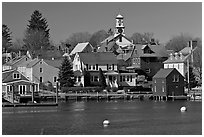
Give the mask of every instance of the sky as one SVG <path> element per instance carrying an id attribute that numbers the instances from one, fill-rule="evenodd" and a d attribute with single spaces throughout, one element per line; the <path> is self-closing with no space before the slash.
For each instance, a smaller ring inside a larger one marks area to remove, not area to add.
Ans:
<path id="1" fill-rule="evenodd" d="M 154 37 L 162 43 L 166 43 L 174 36 L 180 35 L 182 33 L 186 33 L 194 37 L 202 37 L 202 2 L 175 2 L 171 3 L 167 2 L 162 3 L 162 2 L 105 2 L 75 2 L 77 3 L 69 2 L 2 2 L 2 23 L 7 25 L 12 33 L 12 38 L 14 42 L 17 39 L 23 39 L 25 30 L 26 30 L 28 23 L 34 10 L 39 10 L 42 14 L 43 17 L 47 20 L 50 31 L 50 38 L 55 44 L 59 44 L 60 41 L 65 41 L 72 33 L 81 32 L 86 32 L 93 33 L 103 29 L 107 31 L 111 28 L 115 28 L 115 18 L 117 15 L 119 13 L 124 16 L 125 36 L 130 36 L 136 32 L 142 33 L 146 32 L 150 32 L 154 33 Z"/>

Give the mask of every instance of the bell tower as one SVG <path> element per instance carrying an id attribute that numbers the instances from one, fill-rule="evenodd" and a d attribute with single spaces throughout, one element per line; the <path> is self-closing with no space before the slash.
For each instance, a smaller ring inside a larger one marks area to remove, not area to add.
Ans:
<path id="1" fill-rule="evenodd" d="M 114 33 L 115 36 L 119 34 L 125 35 L 124 30 L 125 29 L 124 24 L 123 22 L 124 18 L 122 15 L 118 14 L 116 18 L 116 22 L 115 31 L 115 35 Z"/>

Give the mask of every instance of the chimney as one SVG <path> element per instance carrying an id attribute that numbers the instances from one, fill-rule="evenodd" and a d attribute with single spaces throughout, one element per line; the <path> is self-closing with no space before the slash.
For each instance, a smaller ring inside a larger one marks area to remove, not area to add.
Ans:
<path id="1" fill-rule="evenodd" d="M 173 60 L 173 55 L 174 54 L 170 53 L 170 60 Z"/>
<path id="2" fill-rule="evenodd" d="M 20 57 L 21 55 L 21 51 L 19 50 L 18 56 Z"/>
<path id="3" fill-rule="evenodd" d="M 177 51 L 175 54 L 175 59 L 178 60 L 179 58 Z"/>
<path id="4" fill-rule="evenodd" d="M 182 61 L 183 57 L 183 56 L 181 52 L 180 53 L 180 58 Z"/>

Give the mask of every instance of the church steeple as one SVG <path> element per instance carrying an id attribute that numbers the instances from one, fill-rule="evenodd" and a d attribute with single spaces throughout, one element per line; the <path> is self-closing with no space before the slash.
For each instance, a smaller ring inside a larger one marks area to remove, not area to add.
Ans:
<path id="1" fill-rule="evenodd" d="M 124 17 L 120 14 L 118 14 L 116 18 L 116 22 L 115 31 L 115 36 L 119 34 L 121 34 L 125 35 L 124 30 L 125 29 L 123 21 Z"/>

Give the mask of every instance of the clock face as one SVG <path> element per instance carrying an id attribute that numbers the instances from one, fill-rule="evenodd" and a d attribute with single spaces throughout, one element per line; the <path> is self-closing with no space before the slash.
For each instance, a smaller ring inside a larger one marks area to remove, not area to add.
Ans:
<path id="1" fill-rule="evenodd" d="M 122 28 L 118 28 L 118 32 L 121 33 L 123 32 L 123 29 Z"/>
<path id="2" fill-rule="evenodd" d="M 121 26 L 122 22 L 121 20 L 118 20 L 118 25 Z"/>

